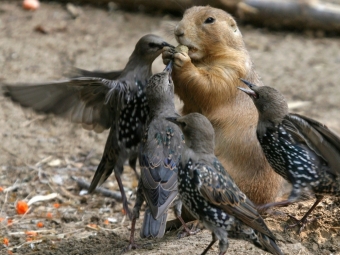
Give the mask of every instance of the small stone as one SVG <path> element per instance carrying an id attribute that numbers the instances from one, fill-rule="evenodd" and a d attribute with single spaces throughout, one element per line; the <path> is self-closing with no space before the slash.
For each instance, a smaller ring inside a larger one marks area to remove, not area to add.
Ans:
<path id="1" fill-rule="evenodd" d="M 183 45 L 178 45 L 175 49 L 176 52 L 181 53 L 183 52 L 188 53 L 189 50 L 187 46 Z"/>

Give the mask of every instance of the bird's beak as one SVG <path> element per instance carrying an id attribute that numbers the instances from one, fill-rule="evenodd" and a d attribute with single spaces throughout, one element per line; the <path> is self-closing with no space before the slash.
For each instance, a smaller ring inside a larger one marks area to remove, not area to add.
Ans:
<path id="1" fill-rule="evenodd" d="M 174 48 L 176 47 L 166 42 L 163 42 L 162 44 L 163 48 L 166 47 Z"/>
<path id="2" fill-rule="evenodd" d="M 165 69 L 164 68 L 164 72 L 167 72 L 171 75 L 173 64 L 173 60 L 170 60 Z"/>
<path id="3" fill-rule="evenodd" d="M 166 117 L 168 118 L 164 118 L 167 120 L 179 126 L 180 126 L 180 122 L 177 121 L 177 118 L 179 117 Z"/>
<path id="4" fill-rule="evenodd" d="M 253 98 L 257 98 L 257 94 L 252 90 L 251 89 L 247 89 L 240 87 L 238 87 L 238 89 L 244 92 L 249 95 L 249 96 Z"/>
<path id="5" fill-rule="evenodd" d="M 248 81 L 242 78 L 239 79 L 251 89 L 254 87 L 256 87 L 256 85 L 251 83 Z"/>

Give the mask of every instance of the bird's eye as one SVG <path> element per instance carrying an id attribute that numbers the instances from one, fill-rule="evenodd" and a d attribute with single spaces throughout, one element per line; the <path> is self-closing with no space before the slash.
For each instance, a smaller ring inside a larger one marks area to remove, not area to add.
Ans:
<path id="1" fill-rule="evenodd" d="M 160 48 L 158 47 L 160 46 L 155 43 L 150 43 L 148 44 L 150 48 L 157 48 L 155 47 Z"/>
<path id="2" fill-rule="evenodd" d="M 206 24 L 210 24 L 214 23 L 215 19 L 211 17 L 209 17 L 203 22 Z"/>

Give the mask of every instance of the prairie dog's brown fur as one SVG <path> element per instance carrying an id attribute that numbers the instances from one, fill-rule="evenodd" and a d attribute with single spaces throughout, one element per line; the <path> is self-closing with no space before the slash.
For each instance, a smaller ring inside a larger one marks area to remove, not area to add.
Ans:
<path id="1" fill-rule="evenodd" d="M 213 124 L 216 135 L 216 155 L 242 191 L 254 202 L 258 204 L 263 204 L 274 201 L 282 185 L 282 178 L 273 171 L 266 160 L 256 137 L 256 128 L 258 116 L 256 109 L 248 96 L 236 88 L 245 86 L 238 78 L 243 78 L 258 85 L 262 84 L 252 66 L 252 62 L 244 44 L 242 36 L 235 21 L 228 13 L 216 8 L 196 6 L 189 9 L 185 12 L 183 18 L 176 27 L 175 32 L 176 39 L 180 44 L 185 45 L 189 48 L 188 54 L 184 52 L 174 54 L 174 63 L 173 78 L 175 85 L 175 92 L 184 103 L 183 114 L 198 112 L 206 116 Z"/>

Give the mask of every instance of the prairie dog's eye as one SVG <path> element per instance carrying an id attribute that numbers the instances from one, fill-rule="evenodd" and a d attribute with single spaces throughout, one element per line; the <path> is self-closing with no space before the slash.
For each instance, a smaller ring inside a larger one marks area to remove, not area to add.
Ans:
<path id="1" fill-rule="evenodd" d="M 214 23 L 215 19 L 213 17 L 209 17 L 203 22 L 206 24 L 210 24 Z"/>

